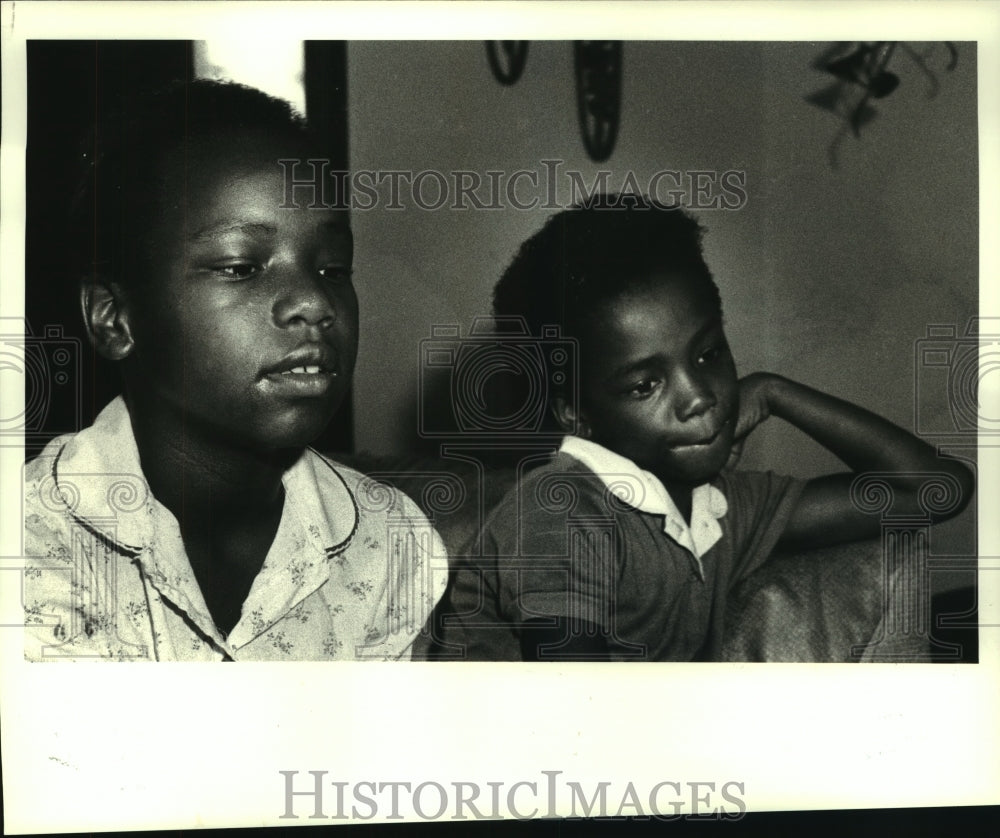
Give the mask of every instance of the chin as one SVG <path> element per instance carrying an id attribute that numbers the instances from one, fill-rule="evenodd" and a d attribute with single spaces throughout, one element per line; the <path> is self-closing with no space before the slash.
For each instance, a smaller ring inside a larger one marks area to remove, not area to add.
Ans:
<path id="1" fill-rule="evenodd" d="M 261 428 L 258 436 L 268 449 L 303 449 L 320 437 L 332 419 L 335 411 L 300 412 L 277 418 L 266 427 Z"/>
<path id="2" fill-rule="evenodd" d="M 281 433 L 276 435 L 275 448 L 290 448 L 303 449 L 310 445 L 322 435 L 329 423 L 328 419 L 322 423 L 291 427 L 282 429 Z"/>
<path id="3" fill-rule="evenodd" d="M 693 487 L 707 483 L 716 478 L 723 469 L 729 457 L 729 446 L 721 447 L 719 452 L 707 452 L 693 460 L 680 461 L 672 457 L 666 457 L 661 464 L 657 473 L 661 480 L 678 484 L 685 484 Z"/>

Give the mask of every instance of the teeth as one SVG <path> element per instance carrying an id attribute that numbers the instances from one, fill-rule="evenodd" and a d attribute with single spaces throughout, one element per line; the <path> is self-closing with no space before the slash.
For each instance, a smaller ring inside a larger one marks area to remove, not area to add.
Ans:
<path id="1" fill-rule="evenodd" d="M 317 374 L 321 371 L 319 365 L 310 365 L 308 366 L 302 366 L 290 369 L 291 370 L 282 371 L 281 375 L 304 374 Z"/>

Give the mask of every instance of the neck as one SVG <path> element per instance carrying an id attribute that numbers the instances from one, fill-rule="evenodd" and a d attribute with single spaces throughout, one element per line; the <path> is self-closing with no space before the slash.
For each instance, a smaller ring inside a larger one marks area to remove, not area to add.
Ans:
<path id="1" fill-rule="evenodd" d="M 224 524 L 228 521 L 253 520 L 272 511 L 283 502 L 282 476 L 300 455 L 300 451 L 287 449 L 262 452 L 221 438 L 192 422 L 173 422 L 167 411 L 134 410 L 130 403 L 131 422 L 144 475 L 156 499 L 170 510 L 182 525 L 182 530 L 206 520 Z"/>
<path id="2" fill-rule="evenodd" d="M 688 484 L 678 483 L 674 481 L 662 481 L 664 486 L 674 503 L 678 511 L 690 526 L 692 510 L 692 497 L 693 487 Z"/>

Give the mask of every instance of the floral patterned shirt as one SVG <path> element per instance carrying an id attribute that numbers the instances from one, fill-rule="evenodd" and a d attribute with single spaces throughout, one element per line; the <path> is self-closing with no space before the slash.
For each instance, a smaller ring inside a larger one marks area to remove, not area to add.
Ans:
<path id="1" fill-rule="evenodd" d="M 409 658 L 414 642 L 447 583 L 447 554 L 439 537 L 419 508 L 403 494 L 307 449 L 284 476 L 285 506 L 274 541 L 243 605 L 241 617 L 228 636 L 219 631 L 211 617 L 187 556 L 176 517 L 153 497 L 143 477 L 127 408 L 119 397 L 103 410 L 91 428 L 53 440 L 25 470 L 25 657 L 30 660 L 340 660 Z"/>

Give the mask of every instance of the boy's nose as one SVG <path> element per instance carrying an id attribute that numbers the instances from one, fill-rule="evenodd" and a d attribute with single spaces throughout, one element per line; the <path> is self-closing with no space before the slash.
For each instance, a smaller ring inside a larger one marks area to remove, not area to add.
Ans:
<path id="1" fill-rule="evenodd" d="M 675 409 L 677 417 L 682 421 L 687 421 L 703 414 L 717 404 L 714 393 L 698 375 L 691 371 L 680 371 L 677 376 L 674 383 L 675 401 Z"/>
<path id="2" fill-rule="evenodd" d="M 324 328 L 332 324 L 336 318 L 336 308 L 322 285 L 323 279 L 318 276 L 313 277 L 302 271 L 289 271 L 287 278 L 273 304 L 273 314 L 276 324 L 282 327 L 299 324 Z"/>

